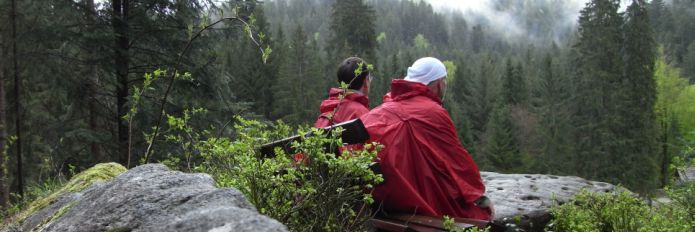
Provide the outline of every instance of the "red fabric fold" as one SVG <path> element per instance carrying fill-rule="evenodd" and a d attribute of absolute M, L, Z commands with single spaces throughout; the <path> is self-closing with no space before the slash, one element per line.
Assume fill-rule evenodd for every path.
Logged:
<path fill-rule="evenodd" d="M 478 168 L 467 151 L 461 144 L 449 115 L 441 105 L 441 101 L 423 84 L 401 80 L 394 80 L 391 87 L 390 100 L 361 117 L 373 141 L 382 143 L 385 147 L 378 155 L 385 182 L 375 188 L 374 195 L 375 199 L 381 202 L 386 210 L 435 216 L 447 216 L 490 220 L 490 211 L 476 206 L 473 202 L 482 196 L 485 190 Z"/>

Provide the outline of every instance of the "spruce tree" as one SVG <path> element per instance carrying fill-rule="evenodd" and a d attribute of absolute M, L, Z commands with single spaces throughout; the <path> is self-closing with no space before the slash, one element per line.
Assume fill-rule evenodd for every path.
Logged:
<path fill-rule="evenodd" d="M 576 171 L 582 177 L 606 181 L 619 182 L 626 179 L 620 175 L 625 167 L 615 163 L 623 153 L 619 151 L 620 145 L 625 142 L 620 140 L 616 134 L 621 132 L 615 129 L 621 118 L 618 107 L 622 103 L 618 101 L 617 94 L 620 90 L 620 84 L 623 72 L 623 58 L 621 53 L 623 37 L 621 30 L 624 20 L 618 12 L 619 0 L 592 0 L 586 4 L 585 8 L 581 11 L 579 21 L 579 40 L 573 47 L 574 59 L 573 65 L 576 84 L 573 121 L 575 129 L 577 155 L 573 156 Z"/>
<path fill-rule="evenodd" d="M 253 103 L 254 112 L 266 118 L 270 118 L 271 114 L 271 106 L 274 93 L 267 87 L 272 86 L 277 74 L 277 64 L 273 61 L 276 57 L 271 53 L 272 59 L 267 60 L 264 64 L 263 55 L 259 51 L 259 47 L 256 42 L 260 43 L 262 48 L 271 46 L 270 39 L 272 36 L 270 32 L 270 26 L 266 19 L 262 7 L 252 8 L 247 4 L 243 4 L 250 9 L 255 9 L 249 17 L 253 17 L 255 20 L 254 34 L 264 34 L 266 39 L 255 38 L 255 41 L 245 33 L 235 35 L 230 41 L 230 49 L 226 51 L 227 61 L 230 67 L 227 70 L 227 75 L 231 76 L 234 84 L 237 86 L 235 93 L 239 100 Z"/>
<path fill-rule="evenodd" d="M 493 109 L 493 105 L 495 101 L 495 95 L 493 89 L 493 84 L 495 73 L 494 68 L 496 63 L 490 54 L 484 56 L 479 62 L 477 71 L 469 78 L 464 79 L 466 82 L 464 91 L 465 95 L 465 100 L 463 104 L 463 111 L 471 120 L 472 128 L 476 143 L 480 142 L 489 118 Z"/>
<path fill-rule="evenodd" d="M 656 37 L 661 41 L 665 41 L 666 32 L 667 32 L 673 29 L 671 27 L 673 18 L 671 16 L 671 12 L 666 6 L 664 0 L 651 0 L 648 7 L 649 21 L 651 26 L 654 30 Z"/>
<path fill-rule="evenodd" d="M 514 136 L 513 125 L 510 114 L 510 107 L 502 103 L 498 103 L 492 113 L 491 120 L 486 124 L 485 139 L 485 143 L 482 149 L 484 153 L 484 160 L 483 164 L 489 165 L 492 170 L 505 173 L 510 173 L 522 170 L 523 165 L 518 146 L 518 144 L 515 140 Z"/>
<path fill-rule="evenodd" d="M 478 156 L 477 151 L 475 148 L 471 120 L 468 114 L 464 111 L 465 107 L 466 95 L 465 95 L 467 79 L 473 78 L 470 69 L 465 64 L 465 62 L 459 60 L 455 62 L 457 70 L 452 79 L 447 85 L 447 94 L 444 105 L 446 107 L 450 114 L 459 138 L 466 149 L 477 158 Z"/>
<path fill-rule="evenodd" d="M 695 41 L 691 42 L 687 49 L 687 51 L 683 60 L 683 67 L 682 72 L 685 77 L 689 78 L 690 82 L 695 84 Z"/>
<path fill-rule="evenodd" d="M 5 61 L 8 60 L 5 51 L 5 41 L 3 37 L 3 32 L 0 26 L 0 100 L 0 151 L 5 151 L 8 144 L 7 129 L 6 110 L 5 85 L 5 74 L 7 73 L 5 67 Z M 9 158 L 7 152 L 0 152 L 0 212 L 5 212 L 8 208 L 10 201 L 9 186 L 10 188 L 10 180 L 8 168 L 8 164 Z"/>
<path fill-rule="evenodd" d="M 510 58 L 506 63 L 506 67 L 501 82 L 501 88 L 498 92 L 497 103 L 496 103 L 491 116 L 485 128 L 485 135 L 483 141 L 483 151 L 488 162 L 496 170 L 506 172 L 510 172 L 523 170 L 521 146 L 519 135 L 522 122 L 517 121 L 512 115 L 513 110 L 520 111 L 525 111 L 524 105 L 526 101 L 526 86 L 525 81 L 522 76 L 520 65 L 514 65 Z"/>
<path fill-rule="evenodd" d="M 506 63 L 505 75 L 503 80 L 502 93 L 503 102 L 508 105 L 513 106 L 525 104 L 527 100 L 527 88 L 525 80 L 523 78 L 523 72 L 520 64 L 514 64 L 509 58 Z"/>
<path fill-rule="evenodd" d="M 625 166 L 624 174 L 626 179 L 623 180 L 626 185 L 636 187 L 639 192 L 645 192 L 656 186 L 658 176 L 656 151 L 656 127 L 654 109 L 656 94 L 654 75 L 655 68 L 656 46 L 649 21 L 649 17 L 643 0 L 633 0 L 631 5 L 626 9 L 626 20 L 623 29 L 624 36 L 623 49 L 624 71 L 619 93 L 622 98 L 617 104 L 622 108 L 619 112 L 622 120 L 618 125 L 622 126 L 618 133 L 619 139 L 623 141 L 618 150 L 622 153 L 619 157 L 625 162 L 619 162 Z"/>
<path fill-rule="evenodd" d="M 332 12 L 330 26 L 331 32 L 328 43 L 328 50 L 333 57 L 337 61 L 344 59 L 344 56 L 358 56 L 374 64 L 374 49 L 376 48 L 375 15 L 373 8 L 362 0 L 336 0 L 332 7 Z"/>
<path fill-rule="evenodd" d="M 326 90 L 326 81 L 327 77 L 322 76 L 323 71 L 320 69 L 323 65 L 316 53 L 312 52 L 317 49 L 316 43 L 308 40 L 302 26 L 299 24 L 292 34 L 288 49 L 286 49 L 287 58 L 280 68 L 279 78 L 273 89 L 276 94 L 274 99 L 273 112 L 274 117 L 293 124 L 309 124 L 314 122 L 319 114 L 318 110 L 320 101 Z"/>
<path fill-rule="evenodd" d="M 538 117 L 539 122 L 537 130 L 539 141 L 539 154 L 532 164 L 532 171 L 541 173 L 564 174 L 573 173 L 567 168 L 570 164 L 572 154 L 571 150 L 570 128 L 570 113 L 568 107 L 570 100 L 570 87 L 567 78 L 557 71 L 551 54 L 547 54 L 543 59 L 539 67 L 540 73 L 540 77 L 534 90 L 532 102 L 532 110 Z"/>
<path fill-rule="evenodd" d="M 485 34 L 483 30 L 483 26 L 479 24 L 480 25 L 477 25 L 473 26 L 470 40 L 471 42 L 472 50 L 474 53 L 478 53 L 482 51 L 486 48 L 485 38 Z"/>

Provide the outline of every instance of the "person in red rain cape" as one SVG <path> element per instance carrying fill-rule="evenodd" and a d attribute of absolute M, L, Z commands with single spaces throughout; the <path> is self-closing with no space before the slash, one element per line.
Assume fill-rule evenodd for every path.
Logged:
<path fill-rule="evenodd" d="M 417 60 L 409 69 L 406 79 L 393 80 L 391 84 L 391 92 L 385 96 L 385 103 L 361 117 L 370 135 L 370 140 L 383 144 L 385 148 L 378 153 L 379 162 L 385 181 L 374 189 L 373 195 L 386 212 L 395 212 L 433 216 L 446 216 L 487 220 L 491 220 L 492 206 L 488 198 L 484 196 L 485 188 L 476 164 L 460 142 L 449 114 L 442 106 L 446 83 L 446 69 L 442 62 L 435 58 L 428 57 Z"/>
<path fill-rule="evenodd" d="M 322 128 L 343 122 L 358 118 L 363 115 L 369 112 L 369 102 L 368 95 L 371 76 L 367 63 L 360 58 L 356 57 L 350 57 L 342 62 L 337 71 L 338 83 L 344 83 L 349 86 L 346 92 L 340 88 L 331 88 L 329 91 L 329 98 L 321 103 L 320 108 L 321 114 L 313 126 L 317 128 Z M 340 99 L 340 94 L 344 94 L 344 99 Z M 361 70 L 356 72 L 357 68 Z"/>

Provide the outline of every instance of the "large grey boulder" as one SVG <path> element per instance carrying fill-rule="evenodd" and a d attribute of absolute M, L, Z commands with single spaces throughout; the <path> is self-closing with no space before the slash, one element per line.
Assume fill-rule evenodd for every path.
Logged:
<path fill-rule="evenodd" d="M 571 201 L 577 193 L 583 189 L 593 192 L 611 192 L 616 188 L 614 185 L 602 182 L 590 181 L 582 178 L 569 176 L 538 175 L 524 174 L 502 174 L 490 172 L 480 172 L 486 187 L 486 195 L 492 200 L 495 210 L 495 221 L 502 224 L 513 223 L 518 225 L 522 228 L 540 231 L 551 219 L 549 210 L 552 206 L 565 203 Z"/>
<path fill-rule="evenodd" d="M 27 218 L 21 227 L 23 231 L 37 230 L 48 231 L 214 231 L 218 232 L 233 231 L 287 231 L 286 227 L 277 221 L 259 214 L 237 189 L 217 189 L 213 180 L 208 174 L 190 174 L 169 170 L 166 166 L 158 164 L 150 164 L 134 168 L 118 176 L 109 182 L 95 184 L 84 191 L 63 196 L 58 201 Z"/>

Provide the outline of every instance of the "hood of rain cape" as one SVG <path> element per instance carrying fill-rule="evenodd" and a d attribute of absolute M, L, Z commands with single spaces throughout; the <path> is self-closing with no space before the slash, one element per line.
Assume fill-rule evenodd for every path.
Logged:
<path fill-rule="evenodd" d="M 329 98 L 325 100 L 321 103 L 320 110 L 321 114 L 314 124 L 314 127 L 319 128 L 327 127 L 336 124 L 358 118 L 363 115 L 369 112 L 369 100 L 367 96 L 359 92 L 348 91 L 345 97 L 342 101 L 339 99 L 339 95 L 343 93 L 344 90 L 339 88 L 331 88 L 329 92 Z"/>

